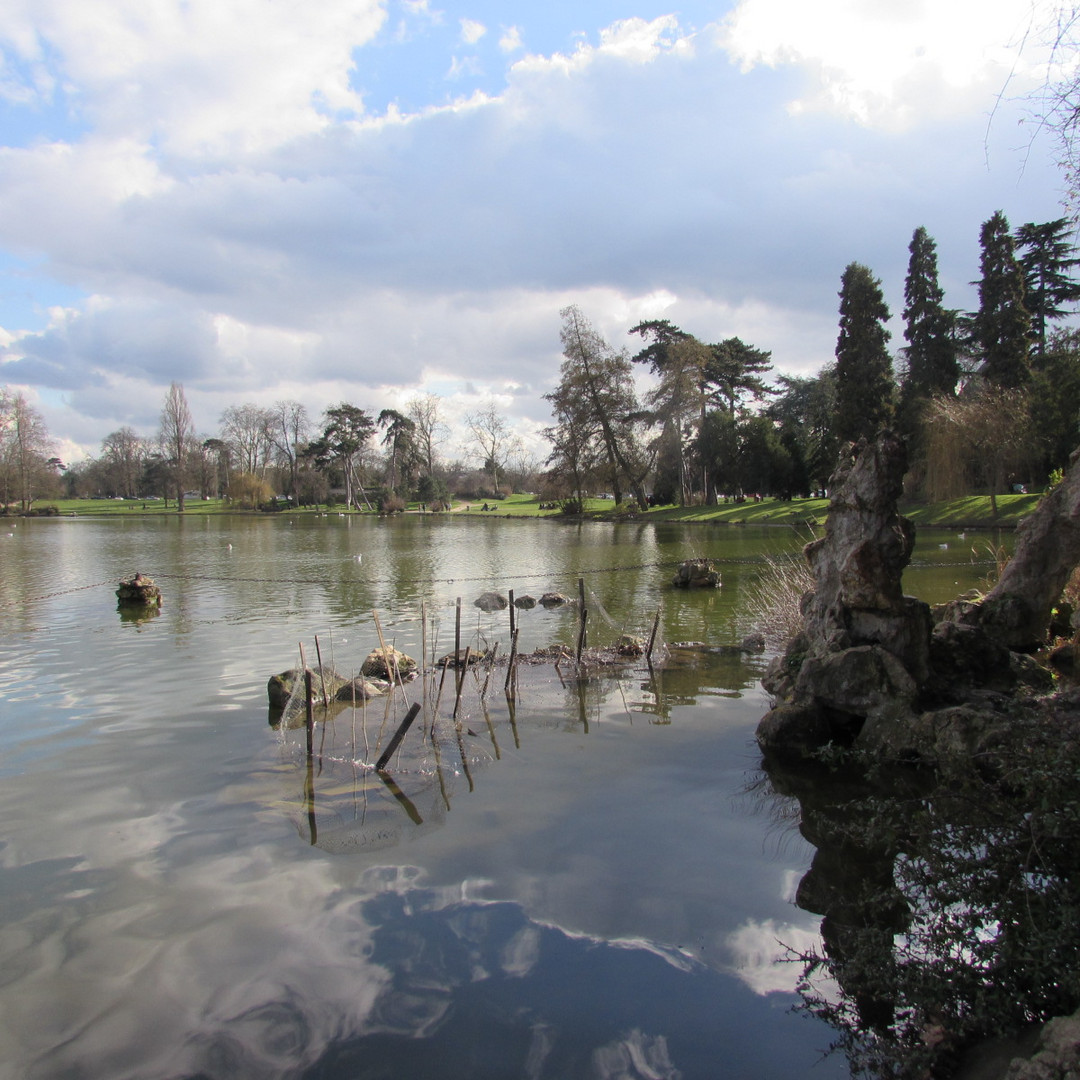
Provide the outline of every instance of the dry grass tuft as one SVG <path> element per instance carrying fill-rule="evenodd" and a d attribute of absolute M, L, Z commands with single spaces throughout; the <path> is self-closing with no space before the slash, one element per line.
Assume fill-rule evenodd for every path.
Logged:
<path fill-rule="evenodd" d="M 780 648 L 803 628 L 803 618 L 800 607 L 803 596 L 814 589 L 815 583 L 804 556 L 800 554 L 785 556 L 765 556 L 762 569 L 756 578 L 746 589 L 742 601 L 743 613 L 751 632 L 763 635 L 768 646 Z"/>

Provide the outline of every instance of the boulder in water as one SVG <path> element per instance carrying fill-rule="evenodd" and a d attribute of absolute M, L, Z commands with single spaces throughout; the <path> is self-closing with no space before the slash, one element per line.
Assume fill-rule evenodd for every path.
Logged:
<path fill-rule="evenodd" d="M 162 602 L 162 596 L 159 588 L 153 580 L 137 572 L 132 578 L 121 580 L 116 591 L 119 605 L 127 606 L 160 606 Z"/>
<path fill-rule="evenodd" d="M 719 587 L 721 579 L 719 572 L 715 571 L 710 561 L 706 559 L 694 559 L 685 561 L 681 564 L 672 582 L 673 586 L 683 588 L 712 588 Z"/>
<path fill-rule="evenodd" d="M 380 649 L 371 651 L 361 666 L 361 674 L 368 677 L 376 677 L 393 681 L 396 672 L 400 677 L 405 678 L 415 675 L 418 669 L 417 661 L 391 646 L 385 653 Z"/>

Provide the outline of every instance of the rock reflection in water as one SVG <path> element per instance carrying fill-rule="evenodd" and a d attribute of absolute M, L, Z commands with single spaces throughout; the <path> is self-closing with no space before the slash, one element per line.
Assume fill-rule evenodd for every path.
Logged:
<path fill-rule="evenodd" d="M 798 906 L 821 916 L 822 949 L 803 953 L 802 1008 L 834 1025 L 854 1076 L 901 1078 L 955 1076 L 966 1054 L 987 1039 L 1023 1033 L 1033 1023 L 1075 1010 L 1080 1001 L 1080 804 L 1077 800 L 1075 750 L 1063 743 L 1061 753 L 1035 752 L 1041 767 L 1016 760 L 989 779 L 975 768 L 943 778 L 911 770 L 859 775 L 821 765 L 765 764 L 775 792 L 798 801 L 799 832 L 818 849 L 795 895 Z"/>

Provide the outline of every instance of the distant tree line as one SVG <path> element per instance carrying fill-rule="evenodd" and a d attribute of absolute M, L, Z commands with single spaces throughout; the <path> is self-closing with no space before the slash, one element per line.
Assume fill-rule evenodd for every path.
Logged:
<path fill-rule="evenodd" d="M 606 489 L 616 498 L 686 505 L 762 494 L 788 498 L 825 489 L 842 445 L 894 425 L 908 437 L 912 467 L 908 490 L 937 500 L 982 490 L 994 496 L 1017 484 L 1043 484 L 1062 470 L 1080 441 L 1080 331 L 1054 329 L 1080 297 L 1069 220 L 1025 224 L 1014 232 L 1000 211 L 982 225 L 978 309 L 969 313 L 946 307 L 938 275 L 936 245 L 923 227 L 914 231 L 904 292 L 904 346 L 895 357 L 889 352 L 889 311 L 879 281 L 867 267 L 854 261 L 842 272 L 836 357 L 811 378 L 772 374 L 771 354 L 734 337 L 708 344 L 665 320 L 639 323 L 629 331 L 644 343 L 635 356 L 610 346 L 574 306 L 562 311 L 564 358 L 558 385 L 549 396 L 555 423 L 545 432 L 552 446 L 546 479 L 569 504 L 579 505 L 587 493 Z M 640 398 L 635 389 L 634 364 L 646 365 L 656 382 Z"/>
<path fill-rule="evenodd" d="M 465 460 L 444 458 L 440 451 L 448 435 L 437 396 L 422 393 L 409 401 L 404 412 L 387 408 L 375 413 L 347 401 L 330 406 L 314 421 L 300 401 L 282 400 L 269 407 L 248 403 L 225 408 L 215 434 L 198 433 L 182 385 L 174 381 L 164 396 L 157 433 L 145 438 L 125 426 L 103 438 L 100 455 L 68 469 L 64 478 L 67 495 L 137 499 L 163 496 L 182 511 L 189 498 L 225 498 L 241 509 L 332 503 L 383 511 L 401 510 L 408 501 L 419 501 L 435 508 L 448 503 L 452 493 L 469 498 L 495 498 L 536 481 L 537 468 L 492 401 L 465 417 L 469 440 Z"/>
<path fill-rule="evenodd" d="M 533 490 L 573 511 L 590 495 L 609 494 L 616 505 L 693 504 L 770 495 L 788 499 L 826 489 L 841 446 L 888 425 L 902 430 L 910 446 L 909 491 L 937 500 L 980 491 L 995 496 L 1018 484 L 1043 485 L 1062 471 L 1080 440 L 1080 330 L 1056 328 L 1080 298 L 1076 256 L 1068 220 L 1024 224 L 1014 231 L 998 211 L 981 228 L 977 311 L 948 308 L 939 280 L 935 243 L 924 228 L 914 230 L 904 288 L 904 346 L 891 356 L 888 309 L 879 279 L 864 264 L 849 263 L 841 277 L 836 357 L 810 378 L 774 373 L 771 353 L 734 337 L 708 343 L 664 319 L 640 322 L 628 331 L 641 347 L 634 353 L 608 343 L 575 305 L 561 311 L 563 360 L 549 401 L 553 423 L 543 432 L 551 447 L 546 463 L 534 461 L 493 400 L 465 416 L 465 461 L 441 454 L 449 433 L 436 395 L 419 394 L 398 410 L 369 411 L 352 402 L 340 401 L 313 419 L 298 401 L 282 400 L 269 407 L 246 403 L 225 408 L 215 433 L 198 433 L 181 384 L 173 382 L 164 396 L 157 433 L 148 438 L 125 426 L 104 437 L 99 456 L 66 468 L 55 456 L 44 422 L 22 393 L 0 387 L 0 506 L 28 509 L 36 499 L 61 493 L 134 499 L 165 495 L 181 511 L 189 497 L 224 497 L 241 508 L 340 501 L 352 507 L 395 511 L 413 500 L 440 507 L 453 495 L 493 499 L 512 490 Z"/>

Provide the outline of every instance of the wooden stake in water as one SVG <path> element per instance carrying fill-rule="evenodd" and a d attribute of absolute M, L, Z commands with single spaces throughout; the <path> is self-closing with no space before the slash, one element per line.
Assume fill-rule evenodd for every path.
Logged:
<path fill-rule="evenodd" d="M 588 615 L 588 611 L 584 606 L 581 610 L 579 633 L 577 645 L 576 658 L 577 662 L 580 663 L 582 654 L 586 641 L 586 624 Z"/>
<path fill-rule="evenodd" d="M 456 720 L 460 704 L 465 677 L 467 670 L 471 651 L 471 647 L 467 645 L 462 666 L 462 672 L 459 676 L 457 681 L 455 705 L 453 711 L 452 718 Z"/>
<path fill-rule="evenodd" d="M 303 645 L 300 641 L 299 647 L 301 662 L 304 673 L 304 677 L 306 712 L 306 730 L 307 754 L 310 759 L 313 752 L 313 724 L 314 720 L 313 709 L 313 695 L 312 674 L 307 664 Z"/>
<path fill-rule="evenodd" d="M 509 657 L 507 674 L 504 686 L 504 691 L 508 691 L 515 676 L 515 667 L 517 656 L 518 632 L 519 631 L 515 630 L 512 640 L 510 656 Z"/>
<path fill-rule="evenodd" d="M 390 693 L 389 697 L 392 699 L 395 685 L 400 687 L 403 703 L 407 704 L 407 700 L 405 690 L 397 664 L 396 657 L 392 657 L 386 643 L 377 612 L 373 611 L 373 616 L 388 676 L 391 682 Z"/>
<path fill-rule="evenodd" d="M 500 643 L 496 641 L 488 659 L 487 670 L 483 685 L 480 692 L 480 698 L 482 702 L 486 695 L 492 671 L 495 665 Z"/>
<path fill-rule="evenodd" d="M 460 687 L 461 681 L 461 670 L 457 663 L 461 658 L 461 598 L 459 595 L 458 599 L 457 608 L 454 618 L 454 680 Z"/>
<path fill-rule="evenodd" d="M 516 628 L 516 611 L 514 590 L 510 589 L 508 593 L 509 601 L 509 610 L 510 632 L 512 637 Z"/>
<path fill-rule="evenodd" d="M 306 750 L 309 760 L 313 753 L 313 745 L 314 701 L 312 671 L 305 666 L 304 678 L 305 682 L 306 712 Z"/>
<path fill-rule="evenodd" d="M 329 701 L 326 686 L 325 676 L 321 653 L 320 643 L 318 635 L 315 635 L 315 642 L 321 687 L 322 703 L 324 707 L 329 705 Z"/>
<path fill-rule="evenodd" d="M 427 704 L 427 684 L 426 643 L 427 639 L 426 632 L 426 601 L 421 601 L 421 657 L 422 703 L 425 713 Z"/>
<path fill-rule="evenodd" d="M 658 629 L 660 618 L 660 608 L 658 608 L 655 615 L 646 651 L 646 660 L 651 664 L 651 658 Z"/>
<path fill-rule="evenodd" d="M 581 655 L 586 643 L 586 625 L 587 615 L 584 579 L 579 577 L 578 585 L 580 620 L 577 653 L 578 662 L 580 662 Z"/>
<path fill-rule="evenodd" d="M 376 763 L 376 771 L 382 771 L 400 744 L 421 709 L 420 703 L 414 703 L 411 707 L 388 744 L 385 750 Z"/>

